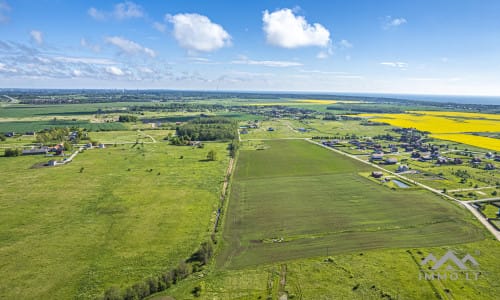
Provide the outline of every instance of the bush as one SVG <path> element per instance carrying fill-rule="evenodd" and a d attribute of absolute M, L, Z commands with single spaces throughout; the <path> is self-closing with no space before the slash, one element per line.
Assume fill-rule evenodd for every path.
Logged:
<path fill-rule="evenodd" d="M 20 156 L 22 154 L 22 150 L 21 149 L 13 148 L 7 148 L 5 151 L 4 156 L 7 157 L 11 157 Z"/>
<path fill-rule="evenodd" d="M 201 286 L 197 285 L 199 286 L 195 286 L 192 291 L 191 293 L 192 293 L 194 297 L 200 297 L 202 289 Z"/>
<path fill-rule="evenodd" d="M 111 286 L 113 287 L 108 288 L 104 294 L 103 300 L 122 300 L 123 298 L 121 294 L 121 290 L 117 287 L 115 286 Z"/>

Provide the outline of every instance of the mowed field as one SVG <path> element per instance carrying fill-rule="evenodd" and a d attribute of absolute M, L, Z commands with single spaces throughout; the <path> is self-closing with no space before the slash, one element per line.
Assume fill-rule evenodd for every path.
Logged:
<path fill-rule="evenodd" d="M 191 255 L 210 234 L 221 189 L 221 184 L 228 164 L 227 145 L 222 143 L 207 143 L 204 149 L 170 146 L 165 143 L 135 145 L 128 145 L 88 150 L 80 154 L 69 165 L 53 167 L 31 168 L 34 164 L 46 162 L 49 158 L 40 156 L 0 157 L 0 277 L 0 299 L 94 299 L 102 295 L 105 289 L 112 285 L 126 287 L 151 276 L 170 269 Z M 218 152 L 218 161 L 208 162 L 203 160 L 211 148 Z"/>
<path fill-rule="evenodd" d="M 226 247 L 218 257 L 218 267 L 233 269 L 260 264 L 321 255 L 331 255 L 368 249 L 438 246 L 456 244 L 484 239 L 484 232 L 472 219 L 467 211 L 428 192 L 420 189 L 395 190 L 379 185 L 357 173 L 371 171 L 370 167 L 302 140 L 275 140 L 266 142 L 267 150 L 241 150 L 233 180 L 228 211 L 225 221 L 224 238 Z"/>

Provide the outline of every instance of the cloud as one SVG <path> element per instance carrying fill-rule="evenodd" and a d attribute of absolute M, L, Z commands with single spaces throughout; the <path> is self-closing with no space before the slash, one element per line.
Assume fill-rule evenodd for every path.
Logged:
<path fill-rule="evenodd" d="M 93 51 L 94 52 L 100 52 L 101 49 L 99 45 L 95 44 L 92 44 L 85 39 L 86 38 L 81 38 L 80 43 L 81 46 L 85 48 L 87 48 Z"/>
<path fill-rule="evenodd" d="M 342 39 L 338 44 L 339 47 L 342 48 L 346 49 L 351 48 L 353 47 L 352 43 L 351 43 L 348 41 L 344 39 Z"/>
<path fill-rule="evenodd" d="M 85 64 L 106 65 L 112 65 L 117 63 L 115 61 L 103 58 L 99 58 L 79 57 L 57 56 L 54 56 L 56 57 L 52 57 L 52 59 L 59 62 L 77 64 Z"/>
<path fill-rule="evenodd" d="M 393 18 L 390 16 L 386 16 L 383 21 L 382 27 L 386 30 L 393 28 L 395 28 L 407 23 L 407 20 L 404 18 Z"/>
<path fill-rule="evenodd" d="M 130 1 L 124 1 L 126 2 L 116 4 L 113 10 L 108 12 L 97 9 L 93 7 L 89 8 L 87 12 L 90 16 L 96 20 L 101 21 L 111 18 L 118 20 L 122 20 L 134 18 L 141 18 L 145 16 L 145 12 L 141 6 Z"/>
<path fill-rule="evenodd" d="M 25 79 L 43 79 L 48 80 L 78 78 L 84 80 L 96 80 L 100 82 L 104 82 L 117 79 L 129 81 L 156 81 L 174 78 L 167 63 L 157 59 L 144 61 L 145 60 L 136 61 L 126 58 L 120 61 L 101 57 L 69 56 L 65 55 L 65 53 L 53 48 L 39 47 L 33 44 L 25 44 L 14 42 L 0 41 L 0 82 L 7 82 L 4 80 L 17 80 L 21 82 Z"/>
<path fill-rule="evenodd" d="M 96 20 L 102 21 L 100 20 L 105 20 L 106 17 L 104 12 L 100 11 L 93 7 L 90 7 L 87 12 L 90 16 Z"/>
<path fill-rule="evenodd" d="M 123 76 L 125 73 L 119 68 L 115 66 L 110 66 L 105 68 L 105 71 L 112 75 L 119 76 Z"/>
<path fill-rule="evenodd" d="M 224 29 L 221 25 L 212 22 L 208 17 L 197 14 L 178 14 L 173 16 L 169 15 L 166 16 L 166 20 L 174 25 L 173 33 L 180 46 L 188 50 L 197 51 L 209 52 L 217 50 L 231 44 L 231 37 Z"/>
<path fill-rule="evenodd" d="M 43 35 L 41 31 L 33 30 L 30 33 L 31 39 L 39 45 L 43 44 Z"/>
<path fill-rule="evenodd" d="M 0 23 L 5 23 L 9 21 L 9 16 L 8 18 L 7 13 L 9 13 L 11 9 L 7 2 L 2 0 L 0 0 Z"/>
<path fill-rule="evenodd" d="M 309 24 L 303 16 L 296 16 L 291 9 L 282 9 L 270 13 L 266 10 L 263 14 L 263 29 L 266 35 L 266 39 L 269 44 L 285 48 L 293 48 L 311 46 L 327 47 L 331 43 L 330 36 L 330 32 L 322 25 L 318 23 Z"/>
<path fill-rule="evenodd" d="M 13 68 L 15 67 L 7 66 L 6 64 L 2 63 L 0 63 L 0 73 L 17 73 L 17 69 Z"/>
<path fill-rule="evenodd" d="M 298 62 L 288 61 L 265 60 L 251 60 L 246 57 L 242 56 L 239 60 L 234 60 L 230 63 L 235 64 L 239 64 L 254 65 L 270 67 L 287 67 L 302 66 L 303 64 Z"/>
<path fill-rule="evenodd" d="M 330 46 L 325 50 L 323 50 L 318 53 L 316 57 L 319 59 L 325 59 L 333 55 L 333 48 L 334 47 Z"/>
<path fill-rule="evenodd" d="M 125 1 L 124 3 L 120 3 L 115 5 L 115 8 L 113 12 L 113 16 L 118 19 L 136 18 L 140 18 L 144 16 L 145 14 L 141 6 L 134 3 L 130 1 Z"/>
<path fill-rule="evenodd" d="M 160 32 L 164 33 L 166 30 L 166 25 L 162 23 L 158 22 L 154 22 L 152 26 L 153 26 L 153 28 Z"/>
<path fill-rule="evenodd" d="M 105 39 L 107 43 L 109 43 L 117 47 L 122 51 L 125 53 L 130 54 L 141 54 L 139 53 L 145 54 L 151 57 L 156 57 L 156 53 L 154 50 L 144 47 L 137 43 L 117 36 L 112 36 L 114 37 L 108 37 Z"/>
<path fill-rule="evenodd" d="M 408 67 L 408 63 L 402 62 L 381 62 L 380 64 L 384 66 L 392 67 L 402 69 L 406 69 Z"/>

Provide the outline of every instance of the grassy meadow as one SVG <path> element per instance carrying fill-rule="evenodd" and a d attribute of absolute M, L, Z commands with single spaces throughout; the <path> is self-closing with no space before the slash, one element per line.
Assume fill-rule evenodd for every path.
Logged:
<path fill-rule="evenodd" d="M 168 292 L 150 297 L 155 300 L 167 299 L 166 294 L 178 299 L 278 299 L 280 295 L 287 294 L 289 299 L 471 299 L 496 299 L 500 289 L 498 281 L 500 274 L 497 263 L 500 252 L 496 241 L 489 240 L 449 246 L 425 247 L 416 248 L 410 247 L 391 249 L 362 250 L 331 256 L 324 255 L 308 258 L 291 260 L 280 263 L 271 263 L 234 270 L 215 270 L 198 277 L 193 277 L 171 288 Z M 478 261 L 480 274 L 477 280 L 467 280 L 462 277 L 457 280 L 437 280 L 427 281 L 419 279 L 420 261 L 430 253 L 440 257 L 449 250 L 454 251 L 460 258 L 469 253 Z M 191 291 L 196 287 L 201 288 L 201 295 L 195 298 Z"/>
<path fill-rule="evenodd" d="M 237 269 L 249 266 L 322 255 L 329 255 L 371 249 L 449 245 L 480 240 L 484 239 L 484 231 L 474 222 L 468 212 L 426 191 L 418 189 L 395 190 L 379 185 L 357 173 L 372 171 L 370 167 L 301 140 L 266 140 L 267 150 L 241 150 L 232 185 L 231 197 L 225 222 L 224 235 L 226 246 L 219 256 L 217 263 L 222 268 Z"/>
<path fill-rule="evenodd" d="M 49 159 L 41 156 L 0 157 L 0 220 L 0 254 L 2 258 L 0 266 L 0 298 L 9 299 L 95 299 L 110 285 L 127 286 L 162 271 L 168 270 L 190 255 L 209 236 L 221 190 L 221 182 L 228 164 L 226 144 L 209 142 L 204 149 L 170 146 L 164 143 L 142 145 L 122 145 L 100 149 L 87 150 L 77 156 L 73 162 L 65 166 L 32 168 L 36 164 L 45 162 Z M 204 161 L 210 148 L 218 153 L 218 161 L 210 162 Z"/>

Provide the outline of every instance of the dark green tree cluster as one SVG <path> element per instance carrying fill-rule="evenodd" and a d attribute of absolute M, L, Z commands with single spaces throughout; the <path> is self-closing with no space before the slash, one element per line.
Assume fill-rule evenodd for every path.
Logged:
<path fill-rule="evenodd" d="M 38 133 L 36 137 L 37 142 L 42 143 L 48 143 L 52 142 L 55 143 L 59 143 L 64 141 L 67 140 L 70 131 L 69 128 L 52 128 Z"/>
<path fill-rule="evenodd" d="M 137 116 L 127 115 L 120 115 L 118 121 L 121 122 L 136 122 L 138 121 L 138 117 Z"/>
<path fill-rule="evenodd" d="M 185 140 L 187 139 L 191 141 L 202 141 L 225 140 L 231 140 L 236 138 L 238 126 L 236 121 L 223 118 L 199 118 L 190 121 L 183 125 L 176 128 L 176 133 L 177 137 L 181 137 Z"/>
<path fill-rule="evenodd" d="M 4 156 L 7 157 L 11 157 L 20 156 L 22 154 L 22 150 L 21 149 L 13 148 L 7 148 L 6 150 L 5 148 Z"/>
<path fill-rule="evenodd" d="M 123 290 L 116 286 L 112 286 L 105 291 L 102 300 L 134 300 L 143 299 L 151 295 L 165 290 L 176 284 L 187 277 L 191 274 L 200 271 L 202 267 L 208 263 L 213 255 L 214 251 L 212 242 L 208 241 L 201 244 L 200 248 L 196 252 L 192 254 L 190 258 L 185 261 L 181 261 L 174 269 L 165 272 L 157 276 L 154 276 L 128 287 Z M 197 292 L 199 297 L 201 290 Z"/>
<path fill-rule="evenodd" d="M 230 156 L 234 158 L 235 157 L 237 152 L 239 148 L 239 140 L 237 139 L 233 139 L 230 144 L 229 143 L 228 149 L 230 153 Z"/>

